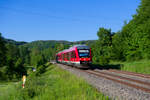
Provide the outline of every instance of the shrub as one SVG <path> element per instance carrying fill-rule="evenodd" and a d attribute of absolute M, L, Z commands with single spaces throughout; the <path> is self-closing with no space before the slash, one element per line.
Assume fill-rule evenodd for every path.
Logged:
<path fill-rule="evenodd" d="M 101 56 L 99 60 L 99 64 L 102 65 L 107 65 L 109 62 L 110 61 L 108 57 Z"/>
<path fill-rule="evenodd" d="M 44 65 L 40 65 L 37 69 L 35 73 L 36 77 L 37 76 L 45 72 L 46 71 L 46 67 L 48 67 Z"/>

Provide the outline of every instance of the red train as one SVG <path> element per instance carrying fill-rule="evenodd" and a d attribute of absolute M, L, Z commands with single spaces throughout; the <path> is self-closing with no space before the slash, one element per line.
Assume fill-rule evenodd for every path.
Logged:
<path fill-rule="evenodd" d="M 71 47 L 68 49 L 61 51 L 56 54 L 56 61 L 57 63 L 61 63 L 74 66 L 81 68 L 85 68 L 90 67 L 88 66 L 92 63 L 91 48 L 87 47 L 89 46 L 83 45 L 76 45 L 72 47 Z"/>

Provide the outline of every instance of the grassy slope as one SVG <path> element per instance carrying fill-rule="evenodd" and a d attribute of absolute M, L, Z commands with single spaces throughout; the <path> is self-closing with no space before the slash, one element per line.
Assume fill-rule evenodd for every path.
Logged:
<path fill-rule="evenodd" d="M 26 83 L 25 89 L 22 89 L 21 86 L 21 81 L 19 84 L 15 85 L 11 85 L 11 88 L 5 88 L 6 93 L 0 94 L 0 100 L 27 100 L 31 99 L 34 100 L 108 100 L 108 97 L 106 97 L 102 94 L 98 92 L 97 91 L 97 90 L 93 88 L 89 85 L 82 79 L 70 74 L 70 73 L 59 68 L 54 65 L 50 65 L 52 66 L 48 67 L 46 72 L 45 73 L 38 77 L 34 76 L 35 75 L 30 75 Z M 0 89 L 1 91 L 1 86 Z"/>
<path fill-rule="evenodd" d="M 127 62 L 111 62 L 111 64 L 121 64 L 122 65 L 121 70 L 129 71 L 134 72 L 148 74 L 150 74 L 150 60 L 141 60 L 141 61 Z"/>
<path fill-rule="evenodd" d="M 10 93 L 10 91 L 13 92 L 11 91 L 16 91 L 14 87 L 15 85 L 15 83 L 13 82 L 0 82 L 0 100 L 5 100 L 5 97 L 9 95 L 6 95 Z"/>

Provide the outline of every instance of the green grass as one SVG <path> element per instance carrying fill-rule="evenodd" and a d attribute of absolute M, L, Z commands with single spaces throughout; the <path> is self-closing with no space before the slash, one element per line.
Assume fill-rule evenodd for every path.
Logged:
<path fill-rule="evenodd" d="M 146 74 L 150 74 L 150 60 L 141 60 L 141 61 L 127 62 L 112 62 L 110 63 L 115 65 L 116 64 L 121 64 L 122 66 L 121 65 L 121 70 L 123 70 L 133 72 L 141 73 Z"/>
<path fill-rule="evenodd" d="M 27 77 L 27 81 L 24 89 L 22 89 L 21 84 L 23 83 L 19 82 L 18 84 L 10 84 L 3 89 L 7 92 L 5 92 L 1 94 L 1 90 L 0 93 L 0 100 L 109 100 L 109 98 L 101 93 L 100 93 L 95 89 L 84 81 L 84 80 L 73 75 L 68 72 L 63 70 L 58 67 L 54 66 L 56 65 L 50 65 L 46 70 L 46 72 L 39 76 L 38 77 L 33 74 Z M 0 90 L 2 89 L 0 86 Z"/>
<path fill-rule="evenodd" d="M 12 93 L 10 92 L 16 91 L 15 85 L 19 84 L 16 82 L 6 82 L 2 81 L 4 82 L 0 82 L 0 100 L 5 100 L 5 98 L 6 98 L 11 95 L 7 95 L 10 94 Z M 8 99 L 6 99 L 6 100 L 7 100 Z"/>

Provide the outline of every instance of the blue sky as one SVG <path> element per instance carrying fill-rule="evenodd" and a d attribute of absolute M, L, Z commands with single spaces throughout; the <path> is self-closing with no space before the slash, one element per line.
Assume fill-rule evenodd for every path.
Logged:
<path fill-rule="evenodd" d="M 97 34 L 99 27 L 111 28 L 113 32 L 119 31 L 123 25 L 125 20 L 128 21 L 132 19 L 132 15 L 136 13 L 136 9 L 140 3 L 140 0 L 0 0 L 0 31 L 5 38 L 8 38 L 13 39 L 19 41 L 25 41 L 29 42 L 37 40 L 66 40 L 70 41 L 89 40 L 93 40 L 98 39 Z"/>

